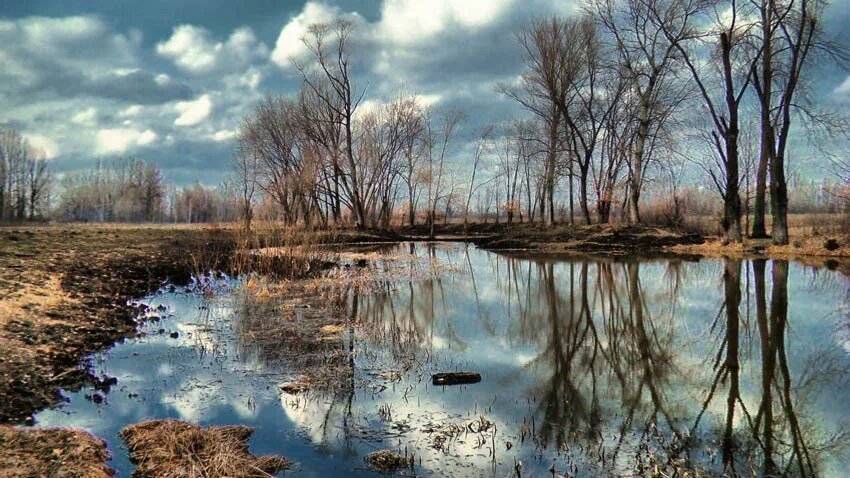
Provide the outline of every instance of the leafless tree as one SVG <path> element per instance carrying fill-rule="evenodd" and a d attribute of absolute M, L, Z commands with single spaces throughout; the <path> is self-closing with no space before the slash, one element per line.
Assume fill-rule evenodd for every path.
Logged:
<path fill-rule="evenodd" d="M 44 151 L 32 147 L 26 137 L 16 130 L 10 129 L 0 130 L 0 222 L 7 221 L 16 221 L 33 220 L 38 216 L 42 216 L 45 211 L 44 202 L 50 178 L 47 169 L 47 162 Z"/>
<path fill-rule="evenodd" d="M 563 83 L 567 93 L 558 96 L 563 99 L 557 105 L 568 131 L 568 147 L 574 156 L 579 172 L 579 204 L 586 223 L 591 224 L 590 210 L 588 203 L 588 185 L 591 169 L 591 163 L 597 151 L 602 132 L 609 118 L 613 113 L 624 91 L 622 79 L 604 64 L 603 46 L 600 42 L 594 20 L 588 16 L 582 16 L 574 19 L 564 20 L 566 27 L 563 43 L 573 46 L 565 52 L 564 65 L 576 65 L 575 72 L 570 81 Z M 571 71 L 573 67 L 568 67 L 565 71 Z"/>
<path fill-rule="evenodd" d="M 427 175 L 428 223 L 430 227 L 430 236 L 434 236 L 434 227 L 436 220 L 436 211 L 437 205 L 445 193 L 444 175 L 447 167 L 446 161 L 458 128 L 465 119 L 465 115 L 457 110 L 448 109 L 436 112 L 428 110 L 425 115 L 424 144 L 425 157 L 427 165 Z"/>
<path fill-rule="evenodd" d="M 619 71 L 628 83 L 626 95 L 634 98 L 635 106 L 632 117 L 622 121 L 633 138 L 621 145 L 628 147 L 627 162 L 628 166 L 629 220 L 634 223 L 640 222 L 639 204 L 647 166 L 651 159 L 651 146 L 660 130 L 666 127 L 672 115 L 681 104 L 687 91 L 678 75 L 681 63 L 674 43 L 682 40 L 687 33 L 686 17 L 676 14 L 678 0 L 590 0 L 588 9 L 597 19 L 611 38 L 617 53 Z M 649 21 L 653 11 L 658 15 L 658 22 Z M 636 122 L 633 128 L 625 125 L 626 120 Z M 670 38 L 662 33 L 662 29 L 670 33 Z"/>
<path fill-rule="evenodd" d="M 476 178 L 478 170 L 482 160 L 489 151 L 490 147 L 490 138 L 494 127 L 488 125 L 483 130 L 480 135 L 476 144 L 473 156 L 473 160 L 469 183 L 467 187 L 467 194 L 464 205 L 464 215 L 463 222 L 464 232 L 467 232 L 470 202 L 473 196 L 480 187 L 487 183 L 476 184 Z"/>
<path fill-rule="evenodd" d="M 343 19 L 339 19 L 330 24 L 315 24 L 310 26 L 302 42 L 312 54 L 314 62 L 310 65 L 293 60 L 305 84 L 322 102 L 329 112 L 328 117 L 342 128 L 343 136 L 343 156 L 345 160 L 345 167 L 340 177 L 342 186 L 348 197 L 357 227 L 365 227 L 367 223 L 367 208 L 366 199 L 361 194 L 363 186 L 358 180 L 363 174 L 359 170 L 354 151 L 354 115 L 365 93 L 365 89 L 357 91 L 353 85 L 351 76 L 352 62 L 352 38 L 354 27 L 353 22 Z"/>
<path fill-rule="evenodd" d="M 820 21 L 827 2 L 820 0 L 749 0 L 758 16 L 758 25 L 753 30 L 751 62 L 753 85 L 758 100 L 761 126 L 761 151 L 759 159 L 752 236 L 765 237 L 765 192 L 768 173 L 772 222 L 772 237 L 775 244 L 788 244 L 788 197 L 786 171 L 786 160 L 794 113 L 800 113 L 803 119 L 818 120 L 805 101 L 805 82 L 818 56 L 846 62 L 847 50 L 825 40 Z"/>
<path fill-rule="evenodd" d="M 720 178 L 715 168 L 704 165 L 723 198 L 723 218 L 724 242 L 738 242 L 742 241 L 739 164 L 739 111 L 741 102 L 750 85 L 751 76 L 747 67 L 742 65 L 739 54 L 746 31 L 750 25 L 739 22 L 739 6 L 737 0 L 732 0 L 728 19 L 715 9 L 713 5 L 697 0 L 678 0 L 670 10 L 650 9 L 650 18 L 680 54 L 696 86 L 711 123 L 710 141 L 718 160 L 717 164 L 724 175 Z M 707 47 L 719 62 L 719 67 L 699 56 Z M 697 28 L 713 19 L 718 20 L 708 29 Z M 665 18 L 672 15 L 680 18 L 674 23 L 666 22 Z M 681 28 L 671 28 L 671 25 L 681 25 Z"/>
<path fill-rule="evenodd" d="M 260 171 L 260 162 L 257 152 L 243 143 L 241 143 L 234 157 L 234 168 L 236 172 L 237 181 L 241 210 L 241 214 L 244 224 L 246 234 L 250 235 L 253 216 L 254 202 L 258 187 L 258 183 Z"/>
<path fill-rule="evenodd" d="M 421 172 L 423 153 L 423 136 L 425 128 L 424 110 L 413 95 L 408 98 L 400 99 L 398 105 L 398 119 L 401 124 L 402 135 L 401 140 L 401 152 L 404 158 L 404 164 L 402 170 L 402 175 L 407 191 L 407 221 L 410 226 L 415 225 L 416 212 L 421 194 L 421 187 L 422 183 Z"/>

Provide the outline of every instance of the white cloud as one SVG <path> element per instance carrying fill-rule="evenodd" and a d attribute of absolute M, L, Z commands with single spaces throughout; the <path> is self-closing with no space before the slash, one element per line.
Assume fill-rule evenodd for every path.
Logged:
<path fill-rule="evenodd" d="M 131 105 L 118 113 L 118 116 L 123 118 L 137 116 L 143 109 L 141 105 Z"/>
<path fill-rule="evenodd" d="M 97 117 L 97 109 L 93 107 L 88 108 L 79 112 L 72 117 L 71 121 L 77 124 L 84 125 L 91 125 L 96 123 Z"/>
<path fill-rule="evenodd" d="M 389 0 L 383 4 L 380 21 L 377 30 L 380 37 L 393 43 L 408 44 L 431 39 L 453 25 L 465 28 L 477 28 L 491 23 L 513 3 L 511 0 L 435 0 L 426 2 L 418 0 Z"/>
<path fill-rule="evenodd" d="M 232 130 L 221 130 L 216 132 L 213 136 L 213 140 L 218 141 L 226 141 L 231 139 L 236 136 L 236 132 Z"/>
<path fill-rule="evenodd" d="M 101 21 L 94 17 L 82 16 L 73 16 L 61 18 L 37 17 L 29 17 L 20 22 L 21 31 L 33 42 L 48 45 L 55 45 L 63 42 L 89 40 L 97 37 L 105 33 L 105 28 Z"/>
<path fill-rule="evenodd" d="M 253 31 L 248 27 L 242 27 L 235 30 L 230 36 L 226 42 L 218 42 L 214 41 L 209 31 L 202 27 L 191 25 L 181 25 L 174 28 L 171 37 L 167 40 L 156 45 L 156 50 L 159 55 L 172 59 L 179 68 L 192 74 L 204 74 L 220 68 L 236 69 L 244 66 L 256 58 L 264 57 L 268 54 L 267 47 L 262 43 L 258 41 Z M 168 76 L 161 80 L 157 76 L 157 81 L 168 81 Z"/>
<path fill-rule="evenodd" d="M 180 115 L 174 122 L 174 126 L 190 126 L 195 125 L 206 119 L 209 115 L 212 109 L 212 102 L 208 94 L 204 94 L 196 100 L 179 102 L 174 106 Z"/>
<path fill-rule="evenodd" d="M 343 15 L 339 8 L 313 1 L 308 1 L 299 14 L 291 18 L 289 22 L 283 27 L 276 42 L 275 47 L 271 54 L 271 61 L 283 68 L 289 68 L 291 58 L 298 58 L 306 53 L 307 49 L 302 40 L 310 25 L 320 23 L 328 23 L 342 16 L 354 19 L 361 19 L 356 13 Z"/>
<path fill-rule="evenodd" d="M 191 72 L 202 73 L 211 70 L 215 64 L 216 58 L 215 46 L 210 44 L 206 29 L 189 25 L 181 25 L 174 28 L 172 35 L 166 42 L 158 43 L 156 47 L 157 53 L 173 59 L 177 66 Z"/>
<path fill-rule="evenodd" d="M 116 128 L 114 129 L 103 129 L 97 132 L 95 152 L 98 154 L 123 153 L 132 147 L 148 145 L 154 142 L 157 138 L 157 134 L 153 131 L 149 129 L 142 131 L 130 128 Z"/>

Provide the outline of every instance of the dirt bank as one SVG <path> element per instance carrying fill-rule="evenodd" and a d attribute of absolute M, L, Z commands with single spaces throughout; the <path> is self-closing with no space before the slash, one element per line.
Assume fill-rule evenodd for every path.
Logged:
<path fill-rule="evenodd" d="M 551 228 L 541 224 L 471 224 L 465 229 L 461 223 L 435 226 L 435 240 L 460 240 L 472 242 L 478 246 L 490 250 L 517 250 L 521 249 L 544 252 L 576 252 L 587 253 L 592 252 L 622 254 L 659 251 L 663 248 L 674 245 L 700 244 L 704 239 L 700 235 L 663 228 L 650 226 L 608 225 L 557 225 Z M 425 225 L 414 227 L 404 227 L 397 230 L 400 235 L 413 239 L 427 238 L 430 231 Z"/>
<path fill-rule="evenodd" d="M 157 288 L 167 279 L 178 281 L 187 280 L 193 268 L 206 267 L 228 255 L 233 248 L 232 234 L 219 229 L 202 228 L 128 227 L 74 227 L 0 228 L 0 373 L 0 423 L 26 423 L 34 412 L 59 400 L 58 388 L 73 389 L 88 381 L 97 380 L 78 366 L 86 356 L 135 331 L 134 316 L 139 312 L 126 305 L 127 300 L 141 296 Z"/>
<path fill-rule="evenodd" d="M 166 280 L 185 282 L 193 272 L 217 268 L 227 269 L 236 244 L 235 229 L 205 226 L 103 226 L 71 225 L 35 227 L 0 227 L 0 424 L 30 424 L 34 413 L 61 400 L 59 389 L 74 390 L 87 383 L 106 390 L 113 383 L 94 376 L 81 366 L 87 356 L 135 333 L 137 325 L 134 319 L 140 311 L 127 306 L 127 301 L 155 290 Z M 0 460 L 0 476 L 43 476 L 37 472 L 28 475 L 22 464 L 28 459 L 33 471 L 52 466 L 73 471 L 79 454 L 65 452 L 82 449 L 96 451 L 82 456 L 93 468 L 108 470 L 103 464 L 108 457 L 104 444 L 84 432 L 73 430 L 44 431 L 4 427 L 0 436 L 0 456 L 17 457 L 21 450 L 29 450 L 29 454 L 14 463 Z M 327 231 L 312 234 L 308 241 L 315 243 L 349 243 L 393 240 L 394 236 L 363 231 Z M 62 442 L 44 441 L 39 438 L 52 432 Z M 91 472 L 67 476 L 100 476 Z"/>

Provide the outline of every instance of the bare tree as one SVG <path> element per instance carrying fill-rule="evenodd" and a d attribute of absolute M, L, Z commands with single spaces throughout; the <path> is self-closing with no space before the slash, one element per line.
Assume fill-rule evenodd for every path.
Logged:
<path fill-rule="evenodd" d="M 457 129 L 465 119 L 465 115 L 457 110 L 440 110 L 435 116 L 432 111 L 426 111 L 425 119 L 424 148 L 427 165 L 428 223 L 430 227 L 430 236 L 434 237 L 434 227 L 436 220 L 436 212 L 437 204 L 444 194 L 444 174 L 446 170 L 446 160 Z"/>
<path fill-rule="evenodd" d="M 312 67 L 293 60 L 305 83 L 330 111 L 332 120 L 341 126 L 344 139 L 343 155 L 346 161 L 346 170 L 341 173 L 341 184 L 349 199 L 351 208 L 358 228 L 366 227 L 367 221 L 367 207 L 366 200 L 361 194 L 363 185 L 357 179 L 361 175 L 354 153 L 354 115 L 365 93 L 365 89 L 357 92 L 352 84 L 351 75 L 352 59 L 350 51 L 354 26 L 349 20 L 339 19 L 330 24 L 315 24 L 310 26 L 303 42 L 313 56 L 315 63 Z M 330 86 L 324 89 L 320 84 Z"/>
<path fill-rule="evenodd" d="M 590 0 L 589 9 L 612 38 L 618 55 L 619 70 L 628 83 L 628 95 L 634 97 L 636 105 L 631 119 L 637 124 L 630 130 L 634 140 L 628 142 L 629 152 L 627 158 L 628 162 L 629 220 L 634 223 L 640 222 L 639 204 L 647 165 L 651 159 L 650 146 L 661 129 L 666 126 L 675 110 L 682 104 L 686 90 L 677 75 L 680 67 L 679 54 L 674 43 L 682 40 L 687 33 L 686 23 L 687 17 L 677 14 L 678 0 Z M 657 14 L 658 22 L 649 21 L 653 11 Z M 662 33 L 662 29 L 670 33 L 670 38 Z"/>
<path fill-rule="evenodd" d="M 496 156 L 498 160 L 498 175 L 504 185 L 505 195 L 505 202 L 500 206 L 506 213 L 507 224 L 512 224 L 515 212 L 522 210 L 519 201 L 520 171 L 525 156 L 527 143 L 523 141 L 520 123 L 513 123 L 503 125 L 496 151 Z"/>
<path fill-rule="evenodd" d="M 464 233 L 467 232 L 469 209 L 471 200 L 477 189 L 487 182 L 476 185 L 476 177 L 479 166 L 483 158 L 490 149 L 490 137 L 493 130 L 493 126 L 486 126 L 483 130 L 477 141 L 473 157 L 473 161 L 470 179 L 467 188 L 467 194 L 464 206 L 464 216 L 463 221 Z"/>
<path fill-rule="evenodd" d="M 570 43 L 567 31 L 575 28 L 575 22 L 566 21 L 556 16 L 546 20 L 535 21 L 520 31 L 517 38 L 523 52 L 523 58 L 526 68 L 518 85 L 500 85 L 501 91 L 515 100 L 540 119 L 545 128 L 546 133 L 542 199 L 540 203 L 541 213 L 548 225 L 555 224 L 554 198 L 559 151 L 563 144 L 560 136 L 562 129 L 560 105 L 567 102 L 568 86 L 578 75 L 578 66 L 574 60 L 577 45 Z"/>
<path fill-rule="evenodd" d="M 846 61 L 847 53 L 844 49 L 824 40 L 820 19 L 827 2 L 819 0 L 750 0 L 759 16 L 759 28 L 755 29 L 753 44 L 752 67 L 753 84 L 760 110 L 761 134 L 761 150 L 758 168 L 752 236 L 765 237 L 765 191 L 768 172 L 772 221 L 772 235 L 774 244 L 788 244 L 788 194 L 785 162 L 790 138 L 792 133 L 793 112 L 802 113 L 803 118 L 816 119 L 811 110 L 805 106 L 804 93 L 801 89 L 818 53 L 834 60 Z"/>
<path fill-rule="evenodd" d="M 401 140 L 401 151 L 404 157 L 404 164 L 402 170 L 402 175 L 407 191 L 407 221 L 410 226 L 415 225 L 416 213 L 421 193 L 421 180 L 420 173 L 423 146 L 423 134 L 425 130 L 424 115 L 424 109 L 417 103 L 416 97 L 412 96 L 406 99 L 400 99 L 398 106 L 398 119 L 401 124 L 402 135 Z"/>
<path fill-rule="evenodd" d="M 260 163 L 257 152 L 243 143 L 241 143 L 234 157 L 234 166 L 238 183 L 240 205 L 241 207 L 241 215 L 244 222 L 245 231 L 247 235 L 251 235 L 251 226 L 253 218 L 254 199 L 257 191 L 260 171 Z"/>
<path fill-rule="evenodd" d="M 719 178 L 715 169 L 709 166 L 705 167 L 721 194 L 724 203 L 722 224 L 725 242 L 738 242 L 742 241 L 738 142 L 739 128 L 739 110 L 741 101 L 749 86 L 751 77 L 747 68 L 742 68 L 737 56 L 741 48 L 747 25 L 741 26 L 738 21 L 739 9 L 737 0 L 732 0 L 728 19 L 699 0 L 677 0 L 672 9 L 664 11 L 652 7 L 650 18 L 680 54 L 696 85 L 711 123 L 710 141 L 718 160 L 717 164 L 722 171 L 723 177 Z M 705 41 L 719 39 L 715 53 L 719 58 L 719 68 L 713 67 L 698 57 L 700 52 L 704 52 Z M 707 22 L 708 18 L 723 19 L 707 31 L 698 29 L 696 24 L 699 19 Z M 680 17 L 673 25 L 682 25 L 674 30 L 664 18 L 671 15 Z M 715 93 L 712 80 L 719 84 Z"/>
<path fill-rule="evenodd" d="M 566 93 L 558 96 L 562 100 L 556 105 L 568 129 L 568 147 L 574 156 L 579 172 L 579 204 L 586 223 L 591 224 L 590 210 L 588 203 L 588 184 L 591 168 L 591 163 L 597 150 L 602 132 L 609 117 L 615 110 L 624 90 L 621 78 L 611 74 L 613 72 L 603 64 L 603 47 L 599 40 L 595 24 L 592 18 L 587 15 L 563 21 L 565 26 L 563 43 L 571 46 L 564 54 L 563 65 L 576 65 L 576 67 L 566 67 L 565 72 L 575 71 L 574 75 L 570 73 L 571 80 L 562 84 L 566 89 Z"/>

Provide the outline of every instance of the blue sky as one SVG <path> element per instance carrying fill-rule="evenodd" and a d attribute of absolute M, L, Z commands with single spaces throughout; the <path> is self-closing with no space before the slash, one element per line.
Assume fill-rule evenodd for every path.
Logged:
<path fill-rule="evenodd" d="M 242 117 L 265 95 L 295 92 L 299 83 L 286 58 L 303 53 L 299 38 L 306 25 L 344 15 L 356 22 L 361 39 L 356 80 L 367 89 L 367 100 L 380 101 L 402 90 L 420 95 L 425 102 L 462 109 L 469 117 L 470 132 L 477 125 L 505 119 L 520 113 L 514 104 L 495 90 L 498 83 L 515 79 L 522 69 L 513 34 L 533 17 L 576 12 L 575 2 L 554 0 L 363 0 L 315 2 L 255 0 L 251 1 L 107 1 L 32 0 L 0 2 L 0 125 L 19 129 L 51 157 L 53 171 L 64 172 L 91 167 L 97 159 L 132 155 L 159 163 L 170 182 L 216 184 L 229 173 L 234 141 Z M 850 113 L 850 78 L 833 65 L 823 65 L 817 79 L 817 99 Z M 825 29 L 842 43 L 850 46 L 850 0 L 837 0 L 829 7 Z"/>

